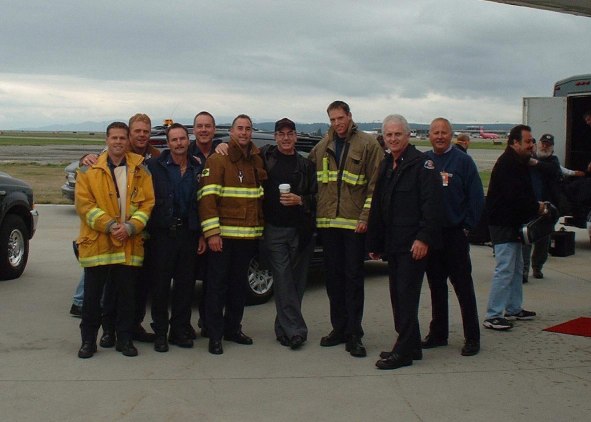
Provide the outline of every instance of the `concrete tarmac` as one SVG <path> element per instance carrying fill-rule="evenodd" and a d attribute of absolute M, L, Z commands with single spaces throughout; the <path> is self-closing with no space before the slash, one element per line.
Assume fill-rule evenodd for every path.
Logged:
<path fill-rule="evenodd" d="M 390 349 L 395 338 L 385 263 L 367 263 L 364 327 L 368 358 L 354 358 L 344 351 L 344 345 L 326 349 L 319 346 L 320 338 L 330 331 L 327 297 L 322 282 L 311 282 L 304 299 L 303 311 L 309 327 L 309 340 L 300 350 L 292 351 L 276 343 L 272 327 L 275 314 L 273 302 L 246 309 L 243 330 L 255 340 L 251 347 L 224 342 L 224 354 L 218 357 L 207 353 L 207 339 L 198 338 L 193 349 L 182 349 L 172 345 L 169 353 L 156 353 L 150 344 L 136 343 L 140 354 L 134 358 L 125 357 L 111 349 L 100 349 L 92 359 L 82 360 L 75 356 L 80 345 L 79 320 L 69 316 L 70 301 L 81 271 L 71 251 L 71 241 L 77 234 L 79 221 L 72 206 L 38 206 L 40 217 L 39 230 L 32 241 L 28 266 L 21 279 L 0 282 L 0 421 L 304 421 L 489 421 L 588 421 L 591 413 L 591 338 L 544 332 L 544 328 L 581 316 L 591 316 L 591 248 L 586 231 L 576 230 L 576 255 L 563 258 L 551 257 L 544 268 L 545 279 L 531 281 L 524 286 L 524 308 L 538 312 L 537 320 L 520 322 L 508 333 L 482 329 L 482 351 L 474 357 L 462 357 L 459 352 L 464 340 L 456 296 L 450 291 L 450 345 L 424 351 L 424 360 L 394 371 L 379 371 L 374 365 L 380 351 Z M 475 285 L 481 319 L 485 311 L 494 260 L 490 247 L 472 246 Z M 425 281 L 421 298 L 420 317 L 422 332 L 425 336 L 430 318 L 429 289 Z M 196 326 L 198 314 L 195 306 L 192 324 Z"/>

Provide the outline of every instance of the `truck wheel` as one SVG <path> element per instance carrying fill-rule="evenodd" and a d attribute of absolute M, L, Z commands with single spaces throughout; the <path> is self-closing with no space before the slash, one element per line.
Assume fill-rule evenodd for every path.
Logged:
<path fill-rule="evenodd" d="M 29 240 L 28 231 L 25 224 L 21 218 L 15 215 L 8 214 L 5 218 L 0 230 L 0 279 L 7 280 L 18 278 L 23 273 L 28 259 L 29 247 Z"/>
<path fill-rule="evenodd" d="M 246 303 L 248 305 L 258 305 L 267 302 L 273 294 L 273 278 L 270 270 L 262 268 L 259 262 L 258 257 L 254 257 L 250 262 L 248 270 L 248 281 Z"/>

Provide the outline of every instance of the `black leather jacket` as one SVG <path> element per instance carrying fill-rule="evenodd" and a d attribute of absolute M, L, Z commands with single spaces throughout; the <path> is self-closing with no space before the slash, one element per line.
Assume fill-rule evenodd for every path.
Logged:
<path fill-rule="evenodd" d="M 408 253 L 414 241 L 419 240 L 425 243 L 431 248 L 439 248 L 441 241 L 441 234 L 440 230 L 444 211 L 442 207 L 442 192 L 441 179 L 434 167 L 433 163 L 428 157 L 410 144 L 400 157 L 397 170 L 392 170 L 393 159 L 392 155 L 387 155 L 380 165 L 378 178 L 373 196 L 368 224 L 367 247 L 369 252 L 382 253 L 386 255 L 400 253 Z"/>
<path fill-rule="evenodd" d="M 298 223 L 300 239 L 300 244 L 303 248 L 312 237 L 316 226 L 315 222 L 316 216 L 316 196 L 318 189 L 315 165 L 309 160 L 296 152 L 297 162 L 294 177 L 295 182 L 292 187 L 292 191 L 302 197 L 303 202 L 301 219 Z M 263 160 L 265 168 L 269 172 L 277 164 L 277 154 L 281 154 L 277 150 L 277 146 L 269 144 L 263 146 L 260 150 L 260 155 Z"/>

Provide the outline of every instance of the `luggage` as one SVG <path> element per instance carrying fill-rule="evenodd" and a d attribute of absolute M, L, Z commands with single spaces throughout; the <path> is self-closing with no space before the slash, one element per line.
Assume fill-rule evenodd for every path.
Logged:
<path fill-rule="evenodd" d="M 555 206 L 548 202 L 546 202 L 548 213 L 537 217 L 521 227 L 521 232 L 522 242 L 527 245 L 530 245 L 539 240 L 552 234 L 554 230 L 554 226 L 558 220 L 559 213 Z"/>
<path fill-rule="evenodd" d="M 551 235 L 551 240 L 550 244 L 549 253 L 553 256 L 560 257 L 564 257 L 572 255 L 575 253 L 575 232 L 571 231 L 567 231 L 564 227 L 558 231 L 554 231 Z"/>

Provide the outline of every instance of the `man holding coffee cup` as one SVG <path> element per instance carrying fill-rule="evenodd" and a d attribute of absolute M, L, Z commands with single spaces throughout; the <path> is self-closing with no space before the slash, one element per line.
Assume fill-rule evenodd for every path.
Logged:
<path fill-rule="evenodd" d="M 266 145 L 261 148 L 260 154 L 263 159 L 268 178 L 264 183 L 265 195 L 263 205 L 265 219 L 264 240 L 269 265 L 273 274 L 275 298 L 277 313 L 275 321 L 275 333 L 278 341 L 284 346 L 298 349 L 307 340 L 307 327 L 301 312 L 301 305 L 306 284 L 308 268 L 314 245 L 313 241 L 315 196 L 317 191 L 316 174 L 313 164 L 295 151 L 297 136 L 295 123 L 289 119 L 283 118 L 275 123 L 275 140 L 277 145 Z"/>

